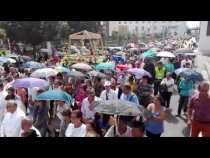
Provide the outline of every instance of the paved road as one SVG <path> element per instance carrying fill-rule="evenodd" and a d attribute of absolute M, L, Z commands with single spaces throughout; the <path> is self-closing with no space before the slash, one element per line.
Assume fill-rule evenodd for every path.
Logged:
<path fill-rule="evenodd" d="M 171 99 L 171 101 L 170 108 L 172 109 L 171 113 L 167 119 L 164 124 L 165 129 L 163 134 L 162 137 L 185 137 L 189 135 L 189 132 L 186 127 L 186 117 L 182 115 L 184 117 L 182 118 L 175 117 L 176 113 L 177 114 L 178 103 L 179 97 L 178 95 L 173 95 Z M 196 70 L 202 74 L 205 80 L 209 82 L 210 80 L 210 67 L 209 62 L 210 64 L 210 57 L 209 57 L 198 55 L 195 60 Z"/>

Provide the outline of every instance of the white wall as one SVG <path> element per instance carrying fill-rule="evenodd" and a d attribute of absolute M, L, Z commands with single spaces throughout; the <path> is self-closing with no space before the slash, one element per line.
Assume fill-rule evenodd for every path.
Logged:
<path fill-rule="evenodd" d="M 210 36 L 207 36 L 207 26 L 208 22 L 206 21 L 201 21 L 200 26 L 200 34 L 199 47 L 198 45 L 199 49 L 198 47 L 199 52 L 200 52 L 204 55 L 210 55 Z"/>

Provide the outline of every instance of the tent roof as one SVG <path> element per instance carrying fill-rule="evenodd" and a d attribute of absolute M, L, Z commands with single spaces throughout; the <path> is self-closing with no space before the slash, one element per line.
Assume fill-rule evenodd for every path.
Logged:
<path fill-rule="evenodd" d="M 71 40 L 75 40 L 88 39 L 101 39 L 101 35 L 99 34 L 94 33 L 86 31 L 85 29 L 84 31 L 83 31 L 76 33 L 70 35 L 69 37 Z"/>

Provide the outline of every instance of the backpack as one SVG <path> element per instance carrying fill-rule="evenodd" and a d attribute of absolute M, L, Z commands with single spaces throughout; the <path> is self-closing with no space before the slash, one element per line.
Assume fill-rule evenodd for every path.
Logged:
<path fill-rule="evenodd" d="M 168 88 L 167 88 L 166 84 L 161 84 L 159 88 L 159 92 L 162 93 L 168 92 Z"/>

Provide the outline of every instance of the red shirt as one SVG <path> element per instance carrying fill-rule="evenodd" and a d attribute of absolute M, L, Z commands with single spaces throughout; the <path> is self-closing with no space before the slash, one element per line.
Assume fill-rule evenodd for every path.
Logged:
<path fill-rule="evenodd" d="M 203 122 L 207 122 L 210 123 L 210 96 L 206 99 L 201 100 L 201 98 L 199 98 L 199 95 L 195 95 L 191 100 L 189 106 L 189 107 L 193 109 L 193 119 L 197 121 Z"/>

